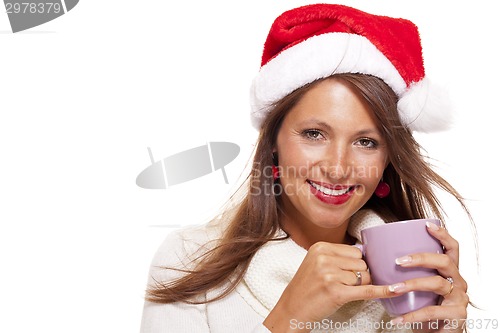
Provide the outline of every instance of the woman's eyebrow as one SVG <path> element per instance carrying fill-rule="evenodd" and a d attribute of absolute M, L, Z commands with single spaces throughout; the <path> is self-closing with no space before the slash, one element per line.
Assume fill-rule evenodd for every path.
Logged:
<path fill-rule="evenodd" d="M 324 128 L 330 130 L 331 128 L 331 126 L 325 122 L 317 119 L 312 118 L 314 119 L 308 119 L 299 123 L 299 125 L 304 126 L 315 126 Z"/>
<path fill-rule="evenodd" d="M 312 118 L 314 119 L 308 119 L 303 121 L 298 124 L 303 127 L 306 126 L 313 126 L 323 128 L 327 130 L 331 130 L 332 128 L 329 124 L 321 120 Z M 359 130 L 354 133 L 354 135 L 360 136 L 365 135 L 380 135 L 380 131 L 378 129 L 374 128 L 365 128 Z"/>
<path fill-rule="evenodd" d="M 360 130 L 355 133 L 357 135 L 374 135 L 372 134 L 380 135 L 380 133 L 378 129 L 373 128 L 367 128 L 369 129 L 364 129 Z"/>

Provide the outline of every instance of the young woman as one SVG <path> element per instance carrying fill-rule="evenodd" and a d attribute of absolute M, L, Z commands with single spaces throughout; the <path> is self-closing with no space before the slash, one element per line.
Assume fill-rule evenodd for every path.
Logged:
<path fill-rule="evenodd" d="M 410 253 L 397 262 L 403 267 L 425 267 L 437 270 L 438 275 L 389 286 L 372 286 L 369 272 L 360 251 L 352 245 L 359 241 L 359 231 L 371 225 L 409 219 L 433 217 L 444 218 L 434 190 L 436 186 L 455 196 L 467 211 L 458 193 L 425 162 L 411 131 L 434 131 L 442 128 L 447 117 L 445 105 L 437 88 L 432 87 L 425 76 L 417 27 L 407 20 L 371 15 L 346 6 L 321 4 L 297 8 L 284 13 L 274 21 L 265 45 L 261 70 L 252 85 L 252 117 L 254 124 L 260 131 L 251 173 L 239 199 L 235 198 L 223 213 L 207 225 L 175 232 L 166 239 L 153 260 L 141 332 L 359 332 L 408 331 L 461 332 L 468 302 L 467 286 L 458 269 L 458 244 L 444 228 L 429 228 L 429 233 L 441 242 L 446 250 L 444 254 Z M 431 291 L 442 296 L 442 304 L 425 308 L 391 319 L 375 299 L 393 297 L 411 291 Z"/>

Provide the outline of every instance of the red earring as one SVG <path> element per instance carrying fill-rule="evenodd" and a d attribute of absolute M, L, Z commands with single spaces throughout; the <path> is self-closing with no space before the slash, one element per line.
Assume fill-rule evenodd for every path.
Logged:
<path fill-rule="evenodd" d="M 276 181 L 279 177 L 279 170 L 277 166 L 276 165 L 272 165 L 272 172 L 274 181 Z"/>
<path fill-rule="evenodd" d="M 376 196 L 380 198 L 384 198 L 388 196 L 390 192 L 390 186 L 385 182 L 381 181 L 378 185 L 374 192 Z"/>

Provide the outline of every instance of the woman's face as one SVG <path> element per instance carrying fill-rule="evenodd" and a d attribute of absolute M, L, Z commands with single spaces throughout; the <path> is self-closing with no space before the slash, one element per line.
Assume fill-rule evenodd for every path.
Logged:
<path fill-rule="evenodd" d="M 387 164 L 387 154 L 386 143 L 377 126 L 372 112 L 366 104 L 347 83 L 337 79 L 328 79 L 322 81 L 309 90 L 285 117 L 278 133 L 275 150 L 278 155 L 280 173 L 281 195 L 284 211 L 283 222 L 292 238 L 304 238 L 303 243 L 313 243 L 320 240 L 341 242 L 344 238 L 349 218 L 368 201 L 378 184 Z"/>

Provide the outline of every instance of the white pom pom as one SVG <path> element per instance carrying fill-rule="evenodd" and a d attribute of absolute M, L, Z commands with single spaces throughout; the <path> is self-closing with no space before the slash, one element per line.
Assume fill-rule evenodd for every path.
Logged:
<path fill-rule="evenodd" d="M 411 84 L 407 91 L 401 97 L 398 103 L 398 108 L 402 123 L 407 126 L 412 130 L 419 132 L 435 132 L 448 129 L 452 123 L 452 105 L 448 94 L 444 88 L 434 85 L 426 77 L 419 82 Z"/>

